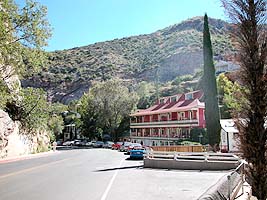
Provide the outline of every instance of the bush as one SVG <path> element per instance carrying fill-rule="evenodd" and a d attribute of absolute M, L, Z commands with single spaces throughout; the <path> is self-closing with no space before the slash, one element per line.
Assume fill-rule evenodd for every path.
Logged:
<path fill-rule="evenodd" d="M 208 142 L 208 138 L 207 134 L 206 129 L 200 128 L 193 128 L 192 130 L 191 128 L 190 135 L 190 140 L 193 142 L 198 142 L 202 144 L 207 144 Z"/>

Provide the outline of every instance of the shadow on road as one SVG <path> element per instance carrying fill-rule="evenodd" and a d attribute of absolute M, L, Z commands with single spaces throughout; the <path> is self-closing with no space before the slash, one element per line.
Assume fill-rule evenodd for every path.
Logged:
<path fill-rule="evenodd" d="M 127 169 L 136 168 L 140 169 L 138 168 L 143 168 L 143 165 L 134 165 L 136 166 L 131 166 L 119 167 L 104 169 L 94 171 L 97 172 L 102 172 L 107 171 L 120 170 Z"/>
<path fill-rule="evenodd" d="M 60 151 L 70 150 L 85 149 L 93 149 L 90 147 L 85 147 L 71 146 L 57 146 L 56 149 Z"/>
<path fill-rule="evenodd" d="M 131 158 L 129 157 L 124 160 L 131 161 L 135 161 L 140 160 L 138 161 L 143 161 L 143 158 Z"/>

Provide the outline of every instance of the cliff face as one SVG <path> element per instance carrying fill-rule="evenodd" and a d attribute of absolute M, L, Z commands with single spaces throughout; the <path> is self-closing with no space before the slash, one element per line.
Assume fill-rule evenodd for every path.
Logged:
<path fill-rule="evenodd" d="M 202 33 L 203 21 L 202 17 L 196 17 L 155 32 L 151 34 L 135 36 L 103 42 L 97 43 L 91 45 L 53 52 L 49 54 L 49 62 L 48 66 L 43 68 L 43 71 L 21 82 L 23 86 L 41 87 L 48 91 L 49 98 L 54 101 L 59 101 L 66 103 L 74 99 L 79 99 L 84 92 L 87 91 L 94 80 L 105 80 L 111 77 L 118 77 L 133 82 L 144 80 L 151 81 L 155 79 L 157 73 L 160 81 L 168 81 L 174 79 L 177 75 L 192 74 L 202 66 Z M 222 60 L 234 51 L 233 46 L 230 40 L 228 33 L 231 27 L 229 24 L 221 20 L 209 19 L 212 36 L 214 54 L 218 60 Z"/>
<path fill-rule="evenodd" d="M 37 131 L 36 134 L 32 135 L 28 135 L 24 133 L 21 133 L 19 129 L 19 122 L 15 122 L 9 117 L 8 113 L 7 113 L 2 110 L 0 110 L 0 128 L 1 126 L 0 133 L 0 159 L 10 157 L 24 155 L 32 153 L 35 153 L 46 149 L 41 149 L 43 148 L 47 148 L 50 142 L 49 136 L 47 132 L 43 131 Z"/>

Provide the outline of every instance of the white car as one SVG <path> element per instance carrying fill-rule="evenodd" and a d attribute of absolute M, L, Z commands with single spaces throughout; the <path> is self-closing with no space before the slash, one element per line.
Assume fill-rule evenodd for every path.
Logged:
<path fill-rule="evenodd" d="M 66 146 L 73 146 L 74 145 L 74 141 L 66 141 L 61 145 Z"/>
<path fill-rule="evenodd" d="M 89 147 L 92 147 L 94 144 L 95 143 L 97 142 L 95 141 L 90 141 L 85 144 L 85 145 Z"/>
<path fill-rule="evenodd" d="M 120 147 L 119 151 L 123 152 L 127 152 L 128 148 L 132 143 L 130 142 L 124 142 Z"/>
<path fill-rule="evenodd" d="M 110 148 L 111 149 L 113 144 L 115 143 L 111 141 L 108 141 L 104 143 L 103 148 Z"/>

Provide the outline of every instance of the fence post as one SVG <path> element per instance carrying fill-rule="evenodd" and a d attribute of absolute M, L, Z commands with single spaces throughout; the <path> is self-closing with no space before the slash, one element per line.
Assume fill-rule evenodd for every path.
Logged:
<path fill-rule="evenodd" d="M 228 199 L 231 200 L 231 175 L 229 175 L 227 176 L 228 182 Z"/>
<path fill-rule="evenodd" d="M 208 153 L 206 151 L 204 155 L 205 157 L 205 162 L 208 162 Z"/>
<path fill-rule="evenodd" d="M 151 148 L 150 147 L 151 158 L 154 158 L 154 152 L 152 151 L 155 151 Z"/>

